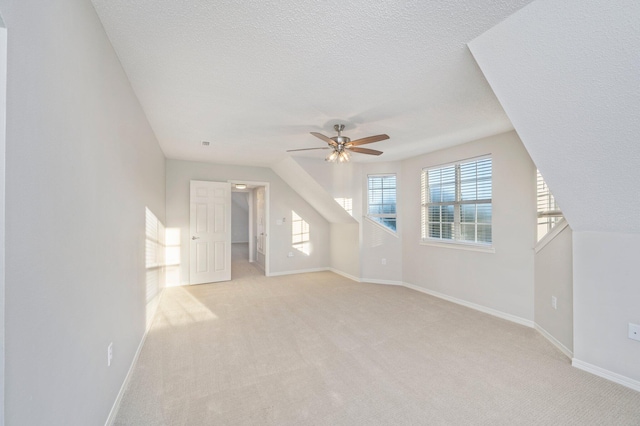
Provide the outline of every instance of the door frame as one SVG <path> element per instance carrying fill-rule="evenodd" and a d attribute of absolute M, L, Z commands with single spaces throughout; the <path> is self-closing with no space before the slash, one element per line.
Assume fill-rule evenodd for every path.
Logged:
<path fill-rule="evenodd" d="M 244 184 L 255 187 L 265 187 L 265 231 L 266 235 L 265 242 L 265 276 L 270 276 L 270 218 L 270 182 L 253 181 L 232 179 L 234 180 L 226 180 L 232 185 L 232 191 L 235 184 Z M 249 221 L 250 243 L 250 252 L 255 246 L 255 230 L 253 226 L 253 203 L 254 199 L 253 195 L 253 191 L 251 191 L 250 216 Z M 252 257 L 250 253 L 250 258 Z"/>

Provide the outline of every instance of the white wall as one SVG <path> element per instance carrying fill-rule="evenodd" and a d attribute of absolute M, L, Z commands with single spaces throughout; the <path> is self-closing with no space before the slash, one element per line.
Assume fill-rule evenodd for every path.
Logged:
<path fill-rule="evenodd" d="M 534 304 L 536 325 L 546 334 L 570 356 L 573 351 L 573 244 L 571 227 L 565 226 L 557 235 L 554 228 L 540 243 L 547 243 L 535 253 L 535 297 Z M 553 308 L 551 302 L 552 295 L 557 298 L 557 309 Z M 563 222 L 556 226 L 562 226 L 567 223 Z M 546 240 L 552 235 L 552 239 Z"/>
<path fill-rule="evenodd" d="M 233 192 L 232 195 L 232 243 L 247 243 L 249 240 L 249 207 L 247 198 L 248 192 Z"/>
<path fill-rule="evenodd" d="M 328 222 L 269 168 L 212 164 L 174 160 L 166 160 L 166 170 L 167 228 L 179 228 L 181 232 L 181 251 L 180 282 L 188 285 L 189 277 L 189 180 L 225 181 L 229 180 L 242 181 L 268 182 L 270 194 L 269 270 L 271 274 L 276 274 L 294 271 L 329 267 L 330 228 Z M 310 224 L 310 236 L 312 243 L 311 253 L 307 256 L 292 248 L 291 243 L 291 214 L 293 210 Z M 277 219 L 287 218 L 283 225 L 277 225 Z M 289 252 L 295 253 L 293 257 L 288 257 Z"/>
<path fill-rule="evenodd" d="M 274 172 L 330 223 L 355 223 L 354 218 L 346 212 L 340 205 L 336 203 L 334 198 L 326 189 L 323 185 L 325 181 L 309 174 L 307 170 L 300 165 L 295 159 L 288 157 L 277 163 L 272 165 L 271 168 Z M 329 167 L 336 166 L 335 164 L 324 164 Z"/>
<path fill-rule="evenodd" d="M 630 385 L 640 392 L 640 342 L 628 338 L 628 323 L 640 324 L 640 273 L 637 268 L 640 257 L 640 235 L 596 232 L 573 232 L 574 278 L 574 361 L 580 361 L 623 376 L 631 380 Z"/>
<path fill-rule="evenodd" d="M 637 53 L 640 49 L 640 3 L 636 0 L 581 0 L 547 1 L 538 0 L 533 2 L 473 41 L 469 46 L 480 67 L 528 150 L 544 176 L 574 232 L 574 355 L 576 359 L 633 380 L 640 390 L 639 343 L 627 339 L 626 323 L 638 320 L 638 275 L 631 265 L 638 260 L 638 248 L 640 196 L 640 148 L 638 137 L 640 130 L 640 90 Z"/>
<path fill-rule="evenodd" d="M 312 158 L 298 157 L 293 159 L 320 185 L 335 199 L 340 198 L 345 198 L 351 202 L 352 210 L 352 215 L 356 221 L 361 221 L 362 212 L 361 207 L 362 199 L 361 184 L 362 170 L 363 164 L 353 162 L 345 163 L 328 163 L 322 159 Z"/>
<path fill-rule="evenodd" d="M 53 2 L 0 0 L 0 8 L 9 33 L 6 156 L 6 424 L 18 425 L 99 425 L 105 422 L 145 330 L 145 205 L 164 221 L 164 157 L 115 54 L 89 1 L 61 0 Z M 107 368 L 106 355 L 109 342 L 114 344 L 113 366 Z"/>
<path fill-rule="evenodd" d="M 359 253 L 359 224 L 330 224 L 330 266 L 336 272 L 341 273 L 353 279 L 359 280 L 361 275 L 361 271 L 360 267 L 361 261 Z"/>
<path fill-rule="evenodd" d="M 519 318 L 532 324 L 534 317 L 533 297 L 534 293 L 534 261 L 533 250 L 536 216 L 535 167 L 514 131 L 428 154 L 404 161 L 402 167 L 403 190 L 401 195 L 403 252 L 403 281 L 417 286 Z M 491 153 L 493 161 L 493 237 L 495 253 L 490 253 L 420 244 L 420 199 L 420 178 L 422 168 L 448 163 Z"/>

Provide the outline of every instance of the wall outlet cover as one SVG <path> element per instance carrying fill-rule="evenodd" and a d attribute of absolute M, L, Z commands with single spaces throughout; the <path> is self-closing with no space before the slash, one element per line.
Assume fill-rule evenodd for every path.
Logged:
<path fill-rule="evenodd" d="M 636 324 L 629 323 L 628 333 L 628 337 L 631 339 L 635 340 L 640 341 L 640 325 Z"/>

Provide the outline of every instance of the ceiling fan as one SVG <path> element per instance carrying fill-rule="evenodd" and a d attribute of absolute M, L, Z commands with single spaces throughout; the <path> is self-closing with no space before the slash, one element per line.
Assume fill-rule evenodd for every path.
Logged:
<path fill-rule="evenodd" d="M 316 132 L 311 132 L 311 134 L 328 143 L 329 147 L 287 150 L 287 152 L 326 149 L 332 149 L 332 152 L 326 157 L 325 161 L 332 162 L 348 162 L 350 159 L 350 152 L 354 152 L 371 155 L 381 155 L 383 152 L 371 149 L 363 148 L 358 148 L 357 146 L 389 139 L 389 135 L 383 134 L 362 138 L 353 141 L 349 138 L 340 134 L 344 129 L 344 124 L 335 124 L 334 127 L 338 134 L 337 136 L 329 137 Z"/>

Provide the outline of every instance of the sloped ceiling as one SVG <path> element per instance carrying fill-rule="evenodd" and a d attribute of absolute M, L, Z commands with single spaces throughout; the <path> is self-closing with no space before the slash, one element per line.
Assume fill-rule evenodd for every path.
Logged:
<path fill-rule="evenodd" d="M 509 121 L 465 44 L 527 4 L 530 0 L 403 1 L 389 2 L 318 0 L 241 1 L 237 0 L 92 0 L 167 158 L 234 164 L 271 165 L 287 157 L 285 150 L 326 146 L 308 133 L 316 130 L 332 136 L 334 122 L 346 124 L 345 134 L 353 139 L 379 133 L 388 133 L 392 139 L 369 146 L 386 152 L 379 160 L 394 160 L 512 129 Z M 308 151 L 294 155 L 325 156 L 325 151 Z M 377 158 L 358 154 L 353 160 L 373 161 Z M 208 149 L 200 141 L 210 141 Z"/>
<path fill-rule="evenodd" d="M 535 163 L 540 170 L 574 231 L 627 232 L 640 233 L 640 91 L 640 3 L 636 0 L 565 0 L 560 2 L 536 1 L 471 42 L 469 46 Z"/>

